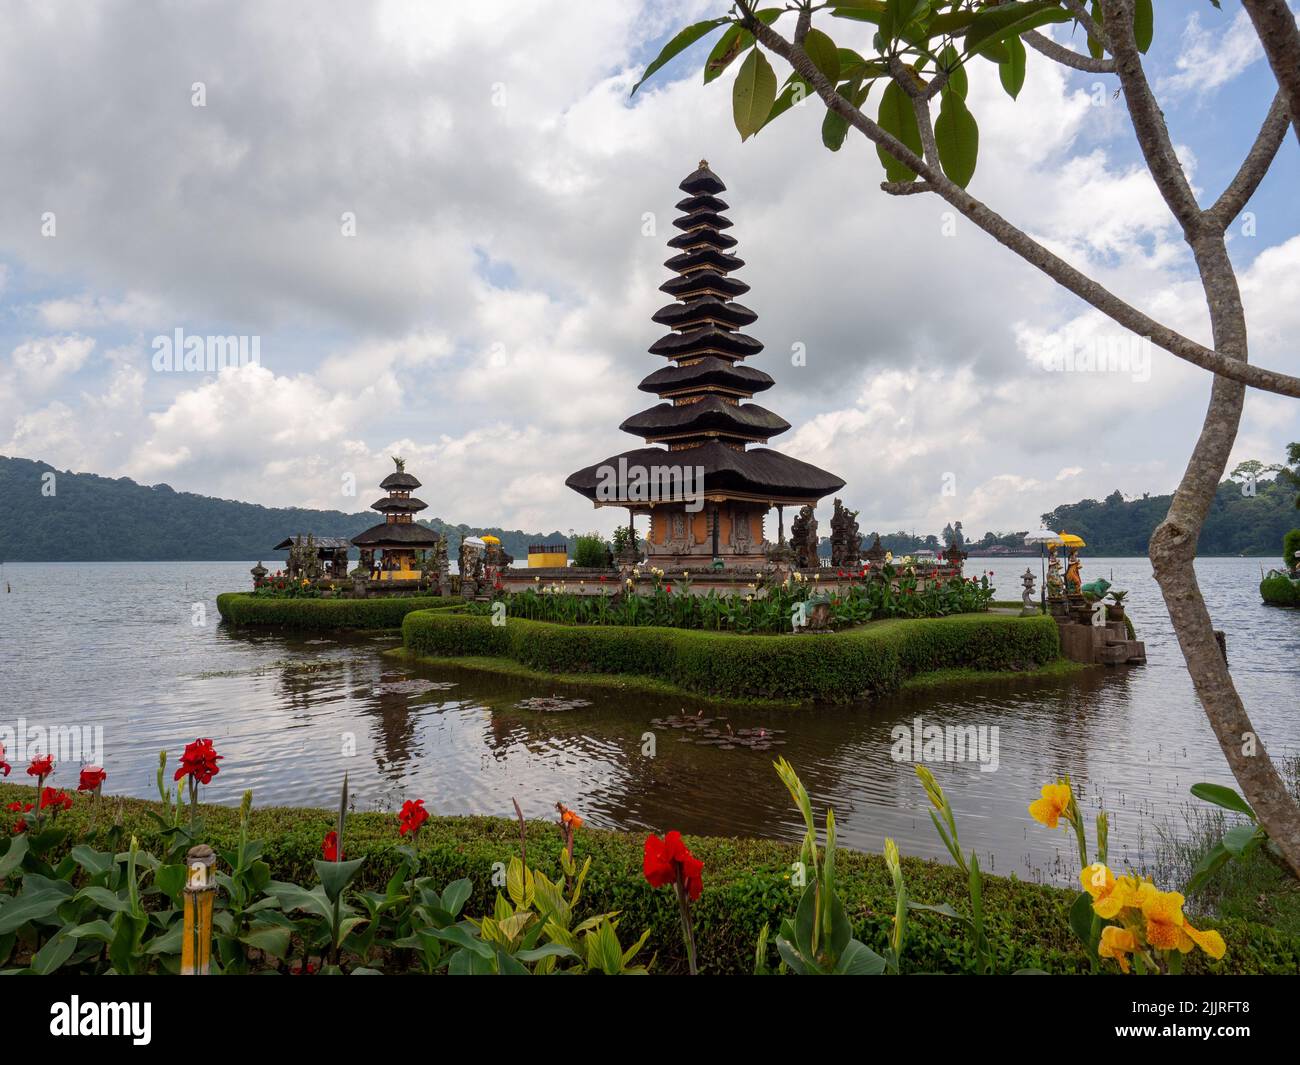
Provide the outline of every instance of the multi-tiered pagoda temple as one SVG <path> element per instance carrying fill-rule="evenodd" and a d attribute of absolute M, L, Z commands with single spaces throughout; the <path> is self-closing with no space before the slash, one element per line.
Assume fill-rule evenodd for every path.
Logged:
<path fill-rule="evenodd" d="M 406 471 L 403 459 L 394 458 L 396 469 L 382 481 L 380 487 L 386 492 L 385 496 L 372 504 L 371 508 L 382 513 L 386 520 L 354 537 L 351 543 L 360 549 L 362 570 L 370 573 L 373 579 L 384 581 L 417 581 L 421 579 L 425 551 L 438 549 L 443 542 L 439 534 L 414 520 L 415 515 L 428 505 L 411 494 L 422 482 Z"/>
<path fill-rule="evenodd" d="M 659 310 L 652 319 L 672 330 L 648 349 L 669 363 L 646 377 L 638 387 L 665 401 L 629 417 L 620 427 L 652 445 L 618 455 L 572 474 L 565 483 L 600 506 L 613 505 L 651 514 L 647 562 L 660 567 L 700 565 L 718 557 L 726 567 L 759 566 L 766 561 L 765 517 L 771 508 L 812 504 L 843 487 L 845 481 L 821 469 L 760 445 L 791 428 L 788 422 L 766 408 L 746 400 L 774 385 L 773 377 L 743 363 L 764 348 L 760 341 L 738 330 L 756 321 L 756 313 L 733 300 L 750 289 L 733 275 L 745 262 L 731 253 L 738 241 L 726 232 L 733 223 L 722 214 L 729 206 L 717 196 L 726 186 L 703 162 L 679 187 L 688 195 L 675 206 L 684 213 L 672 223 L 681 232 L 667 242 L 677 253 L 664 264 L 677 274 L 659 288 L 678 300 Z"/>

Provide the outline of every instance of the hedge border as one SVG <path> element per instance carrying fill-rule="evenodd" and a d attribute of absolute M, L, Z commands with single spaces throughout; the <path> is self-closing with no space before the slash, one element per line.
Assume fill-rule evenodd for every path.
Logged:
<path fill-rule="evenodd" d="M 774 930 L 782 917 L 793 914 L 797 900 L 790 876 L 799 846 L 764 840 L 686 836 L 691 851 L 704 862 L 704 891 L 693 912 L 702 972 L 741 974 L 752 971 L 755 941 L 765 921 Z M 627 931 L 651 929 L 648 952 L 657 954 L 655 973 L 678 973 L 686 969 L 676 904 L 671 891 L 650 889 L 642 875 L 644 834 L 582 828 L 576 836 L 575 857 L 594 859 L 584 890 L 584 908 L 592 913 L 618 910 Z M 1058 974 L 1092 972 L 1092 967 L 1070 931 L 1068 912 L 1075 892 L 986 874 L 984 904 L 988 934 L 1001 972 L 1031 967 Z M 490 913 L 498 889 L 491 884 L 495 865 L 519 854 L 519 823 L 502 818 L 434 816 L 417 838 L 422 873 L 444 883 L 467 876 L 475 886 L 466 913 Z M 263 840 L 273 877 L 310 884 L 323 836 L 334 827 L 338 812 L 312 808 L 253 808 L 250 825 L 251 837 Z M 1220 930 L 1229 946 L 1225 958 L 1216 962 L 1198 951 L 1186 956 L 1188 973 L 1294 974 L 1300 970 L 1300 939 L 1261 924 L 1235 919 L 1197 922 Z M 895 906 L 892 880 L 881 856 L 838 850 L 836 862 L 840 892 L 859 939 L 883 951 Z M 975 969 L 967 937 L 960 924 L 920 911 L 910 915 L 904 971 L 968 973 Z M 58 818 L 81 841 L 105 848 L 108 827 L 119 819 L 125 836 L 136 835 L 144 847 L 157 851 L 162 847 L 158 827 L 147 811 L 161 811 L 159 803 L 135 799 L 106 799 L 96 820 L 89 799 L 77 795 L 74 808 Z M 349 856 L 366 856 L 357 887 L 382 891 L 398 864 L 397 847 L 403 843 L 394 813 L 368 812 L 349 815 L 344 843 Z M 960 913 L 969 914 L 967 883 L 955 867 L 904 856 L 903 867 L 911 898 L 922 903 L 949 903 Z M 529 861 L 532 866 L 558 876 L 561 839 L 555 824 L 537 821 L 527 823 Z M 238 810 L 221 806 L 202 806 L 206 840 L 220 853 L 229 851 L 238 838 Z M 0 783 L 0 804 L 33 797 L 33 788 Z"/>
<path fill-rule="evenodd" d="M 407 614 L 417 610 L 454 608 L 465 601 L 454 597 L 420 596 L 391 596 L 362 599 L 284 598 L 258 597 L 246 592 L 231 592 L 217 595 L 217 607 L 223 621 L 235 626 L 246 625 L 273 626 L 304 630 L 371 629 L 398 628 Z"/>
<path fill-rule="evenodd" d="M 550 673 L 633 675 L 668 682 L 685 691 L 721 699 L 756 698 L 791 702 L 846 701 L 896 691 L 905 678 L 937 670 L 1026 671 L 1060 659 L 1059 632 L 1053 618 L 984 614 L 957 615 L 941 618 L 887 620 L 836 633 L 792 636 L 755 636 L 657 627 L 573 626 L 515 618 L 495 626 L 489 618 L 439 611 L 414 611 L 402 622 L 403 646 L 414 654 L 441 659 L 497 657 Z"/>

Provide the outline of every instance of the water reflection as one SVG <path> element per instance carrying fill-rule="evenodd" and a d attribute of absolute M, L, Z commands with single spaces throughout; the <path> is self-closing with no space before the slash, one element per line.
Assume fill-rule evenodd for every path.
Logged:
<path fill-rule="evenodd" d="M 593 705 L 561 714 L 517 709 L 520 700 L 554 693 L 529 682 L 457 669 L 413 666 L 384 652 L 398 645 L 392 636 L 302 637 L 190 624 L 192 601 L 205 601 L 245 580 L 246 564 L 8 566 L 14 593 L 0 598 L 0 634 L 27 633 L 0 658 L 0 719 L 104 725 L 110 791 L 150 796 L 159 748 L 174 752 L 195 735 L 212 736 L 226 759 L 209 795 L 232 804 L 251 786 L 259 803 L 329 806 L 345 770 L 362 808 L 395 809 L 405 797 L 422 797 L 439 812 L 508 814 L 515 797 L 528 816 L 551 817 L 557 800 L 576 809 L 594 826 L 798 838 L 803 827 L 770 763 L 778 753 L 794 762 L 819 809 L 833 803 L 843 844 L 874 851 L 891 835 L 907 853 L 945 858 L 910 766 L 892 760 L 893 729 L 915 724 L 997 729 L 997 771 L 985 772 L 975 762 L 931 765 L 957 810 L 962 843 L 994 871 L 1063 880 L 1075 859 L 1069 839 L 1030 823 L 1025 809 L 1042 783 L 1069 774 L 1091 808 L 1103 801 L 1111 814 L 1111 853 L 1121 865 L 1149 853 L 1152 819 L 1176 814 L 1192 782 L 1231 779 L 1194 696 L 1144 561 L 1101 563 L 1132 594 L 1128 602 L 1152 664 L 1130 670 L 1095 670 L 1067 679 L 1006 681 L 969 688 L 903 693 L 877 703 L 786 712 L 743 708 L 724 711 L 731 726 L 786 729 L 771 752 L 700 745 L 689 732 L 650 725 L 657 717 L 719 712 L 686 700 L 596 688 L 582 693 Z M 1266 610 L 1254 595 L 1258 564 L 1248 559 L 1201 562 L 1203 587 L 1218 625 L 1228 629 L 1234 674 L 1260 730 L 1275 752 L 1300 743 L 1295 707 L 1300 614 Z M 1023 559 L 989 565 L 1009 588 Z"/>

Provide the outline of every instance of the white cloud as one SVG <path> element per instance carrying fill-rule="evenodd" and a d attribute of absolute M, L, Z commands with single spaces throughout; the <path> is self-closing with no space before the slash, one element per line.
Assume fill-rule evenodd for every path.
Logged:
<path fill-rule="evenodd" d="M 1157 80 L 1157 89 L 1178 92 L 1193 92 L 1203 96 L 1236 78 L 1263 55 L 1258 36 L 1246 12 L 1240 10 L 1225 31 L 1218 27 L 1207 29 L 1202 27 L 1199 13 L 1192 13 L 1184 30 L 1181 53 L 1174 62 L 1179 73 Z M 1210 12 L 1212 18 L 1227 17 L 1221 12 Z"/>

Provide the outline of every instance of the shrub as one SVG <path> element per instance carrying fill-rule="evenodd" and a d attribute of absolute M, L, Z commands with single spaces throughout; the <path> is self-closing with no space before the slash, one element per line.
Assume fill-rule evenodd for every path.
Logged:
<path fill-rule="evenodd" d="M 800 845 L 749 839 L 687 837 L 692 853 L 704 862 L 704 892 L 692 910 L 700 967 L 704 973 L 746 973 L 752 970 L 755 942 L 763 924 L 793 911 L 799 895 L 788 878 Z M 625 929 L 651 929 L 645 954 L 658 954 L 653 973 L 685 972 L 686 962 L 677 908 L 671 893 L 653 890 L 642 877 L 644 835 L 585 829 L 577 834 L 574 856 L 579 866 L 589 855 L 594 861 L 583 891 L 584 906 L 592 912 L 619 911 Z M 1032 967 L 1052 973 L 1089 973 L 1093 968 L 1069 927 L 1069 906 L 1078 893 L 985 875 L 984 906 L 988 939 L 1000 972 Z M 519 825 L 502 818 L 434 817 L 418 834 L 419 873 L 441 885 L 466 876 L 474 886 L 465 913 L 492 913 L 498 888 L 492 885 L 494 865 L 518 854 Z M 323 835 L 335 825 L 337 811 L 255 807 L 250 815 L 249 836 L 266 841 L 262 855 L 276 880 L 312 883 Z M 885 950 L 894 910 L 895 888 L 882 857 L 839 850 L 836 857 L 837 887 L 857 937 L 877 951 Z M 1227 956 L 1218 963 L 1198 953 L 1188 957 L 1187 972 L 1294 974 L 1300 966 L 1300 940 L 1263 925 L 1234 919 L 1211 922 L 1230 944 Z M 909 916 L 904 972 L 973 973 L 975 964 L 968 937 L 957 921 L 920 911 Z M 402 861 L 396 819 L 389 813 L 359 813 L 348 816 L 348 854 L 366 857 L 353 886 L 382 892 Z M 912 899 L 934 905 L 952 900 L 959 912 L 966 912 L 967 879 L 954 867 L 907 857 L 901 859 Z M 148 811 L 161 812 L 160 803 L 116 798 L 122 821 L 121 835 L 138 837 L 143 848 L 166 849 L 159 826 Z M 239 811 L 207 805 L 201 809 L 206 838 L 220 854 L 233 850 L 239 840 Z M 79 841 L 106 848 L 113 818 L 92 819 L 91 803 L 79 801 L 59 821 Z M 556 825 L 531 821 L 526 828 L 530 866 L 557 867 L 563 843 Z M 32 788 L 0 783 L 0 803 L 32 797 Z"/>
<path fill-rule="evenodd" d="M 233 625 L 263 625 L 299 629 L 342 629 L 347 628 L 376 629 L 400 627 L 405 616 L 415 610 L 457 606 L 463 601 L 455 598 L 430 596 L 395 596 L 358 599 L 264 598 L 248 593 L 225 593 L 217 596 L 217 608 L 223 620 Z"/>
<path fill-rule="evenodd" d="M 1294 528 L 1284 535 L 1283 542 L 1283 564 L 1285 569 L 1292 570 L 1300 569 L 1300 557 L 1296 557 L 1300 549 L 1300 528 Z"/>
<path fill-rule="evenodd" d="M 1300 607 L 1300 583 L 1294 581 L 1285 575 L 1275 573 L 1264 578 L 1260 585 L 1260 593 L 1264 602 L 1270 605 L 1292 607 Z"/>
<path fill-rule="evenodd" d="M 602 569 L 607 568 L 609 562 L 608 555 L 609 545 L 599 534 L 595 532 L 578 536 L 573 540 L 573 550 L 574 566 L 580 568 L 591 568 Z"/>
<path fill-rule="evenodd" d="M 573 626 L 516 619 L 494 626 L 488 618 L 432 611 L 417 611 L 403 621 L 403 643 L 409 651 L 434 657 L 491 656 L 508 658 L 538 670 L 559 673 L 629 674 L 654 677 L 702 694 L 726 698 L 755 697 L 799 701 L 842 701 L 889 692 L 912 674 L 940 669 L 1021 670 L 1047 663 L 1059 656 L 1059 635 L 1051 617 L 1024 618 L 1002 615 L 961 615 L 947 618 L 890 620 L 839 633 L 791 636 L 751 636 L 656 627 Z"/>

